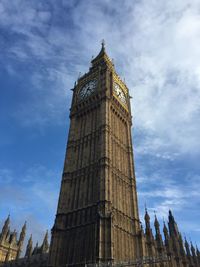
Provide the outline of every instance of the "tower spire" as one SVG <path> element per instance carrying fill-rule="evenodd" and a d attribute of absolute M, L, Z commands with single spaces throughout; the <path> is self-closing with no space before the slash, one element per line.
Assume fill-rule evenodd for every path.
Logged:
<path fill-rule="evenodd" d="M 145 231 L 146 238 L 147 252 L 149 257 L 152 257 L 154 255 L 155 251 L 155 241 L 152 231 L 150 223 L 150 217 L 148 213 L 146 206 L 145 209 L 145 216 L 144 216 L 146 228 Z"/>
<path fill-rule="evenodd" d="M 178 238 L 179 234 L 178 226 L 177 225 L 173 215 L 172 216 L 172 212 L 173 211 L 169 210 L 169 214 L 168 218 L 169 220 L 168 224 L 169 228 L 170 236 L 173 236 L 174 238 Z"/>
<path fill-rule="evenodd" d="M 19 239 L 18 244 L 17 260 L 19 258 L 22 250 L 23 244 L 25 238 L 26 232 L 26 220 L 22 228 Z"/>
<path fill-rule="evenodd" d="M 26 248 L 25 257 L 30 258 L 30 257 L 32 254 L 33 246 L 32 235 L 31 233 L 30 239 L 29 237 L 28 243 Z"/>
<path fill-rule="evenodd" d="M 160 225 L 157 218 L 156 213 L 155 216 L 154 225 L 156 233 L 156 238 L 160 238 L 161 237 L 160 232 Z"/>
<path fill-rule="evenodd" d="M 192 243 L 193 242 L 190 242 L 190 246 L 191 250 L 192 258 L 194 265 L 197 266 L 198 260 L 195 249 Z"/>
<path fill-rule="evenodd" d="M 18 244 L 21 248 L 22 247 L 26 232 L 26 220 L 22 228 L 19 239 Z"/>
<path fill-rule="evenodd" d="M 162 223 L 164 223 L 163 230 L 164 235 L 165 239 L 164 241 L 168 257 L 169 256 L 173 255 L 172 254 L 172 249 L 173 251 L 171 239 L 169 235 L 167 227 L 165 221 Z"/>
<path fill-rule="evenodd" d="M 105 40 L 103 38 L 101 43 L 102 47 L 102 50 L 105 50 Z"/>
<path fill-rule="evenodd" d="M 145 218 L 145 223 L 146 227 L 145 232 L 149 239 L 149 240 L 153 241 L 151 240 L 155 240 L 154 239 L 150 223 L 150 217 L 148 213 L 147 209 L 146 207 L 145 213 L 144 220 Z"/>
<path fill-rule="evenodd" d="M 106 41 L 102 40 L 101 45 L 101 49 L 98 55 L 92 59 L 91 64 L 92 64 L 90 69 L 94 67 L 98 67 L 100 66 L 102 67 L 106 65 L 108 68 L 113 70 L 114 69 L 114 65 L 112 61 L 109 57 L 106 52 L 105 46 L 105 42 Z"/>
<path fill-rule="evenodd" d="M 38 241 L 37 241 L 32 253 L 32 255 L 34 255 L 38 254 Z"/>
<path fill-rule="evenodd" d="M 198 264 L 200 265 L 200 252 L 196 244 L 196 252 Z"/>
<path fill-rule="evenodd" d="M 150 217 L 148 213 L 146 206 L 145 208 L 145 213 L 144 220 L 145 218 L 146 231 L 149 229 L 150 229 Z"/>
<path fill-rule="evenodd" d="M 162 237 L 160 231 L 160 225 L 157 218 L 155 211 L 154 210 L 155 216 L 154 224 L 156 235 L 155 233 L 155 238 L 157 249 L 159 254 L 162 254 L 164 251 L 164 249 Z"/>
<path fill-rule="evenodd" d="M 4 223 L 0 237 L 0 242 L 4 239 L 5 239 L 9 230 L 10 220 L 10 213 Z"/>
<path fill-rule="evenodd" d="M 154 224 L 156 232 L 156 233 L 160 233 L 160 225 L 157 218 L 155 211 L 154 210 L 155 217 Z"/>
<path fill-rule="evenodd" d="M 47 230 L 45 235 L 43 241 L 41 248 L 42 253 L 47 253 L 49 249 L 48 236 L 48 230 Z"/>
<path fill-rule="evenodd" d="M 185 236 L 185 245 L 187 257 L 190 257 L 191 255 L 189 245 L 187 240 Z"/>

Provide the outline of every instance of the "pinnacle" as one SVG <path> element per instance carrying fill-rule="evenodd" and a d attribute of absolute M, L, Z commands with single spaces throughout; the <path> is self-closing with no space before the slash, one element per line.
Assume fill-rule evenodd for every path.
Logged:
<path fill-rule="evenodd" d="M 102 47 L 103 51 L 105 48 L 105 40 L 103 38 L 101 43 Z"/>
<path fill-rule="evenodd" d="M 150 217 L 148 213 L 146 206 L 145 209 L 145 218 L 144 216 L 145 220 L 146 221 L 150 221 Z"/>
<path fill-rule="evenodd" d="M 106 62 L 111 66 L 113 66 L 114 65 L 112 61 L 107 54 L 105 48 L 105 42 L 106 41 L 102 40 L 101 45 L 101 49 L 99 53 L 96 57 L 92 58 L 92 62 L 91 60 L 92 66 L 93 66 L 99 63 L 99 61 L 103 60 L 102 59 Z"/>

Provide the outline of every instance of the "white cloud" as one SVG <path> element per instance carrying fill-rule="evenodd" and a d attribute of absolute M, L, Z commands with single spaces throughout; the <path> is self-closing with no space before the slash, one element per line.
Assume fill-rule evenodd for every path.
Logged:
<path fill-rule="evenodd" d="M 93 1 L 81 2 L 74 7 L 74 2 L 67 3 L 63 2 L 63 17 L 68 15 L 70 22 L 64 21 L 63 28 L 53 23 L 52 17 L 57 11 L 56 7 L 50 3 L 46 5 L 39 5 L 38 3 L 21 1 L 23 8 L 17 16 L 15 12 L 18 4 L 8 5 L 6 1 L 2 1 L 1 8 L 2 16 L 0 22 L 3 26 L 9 27 L 12 31 L 25 36 L 24 42 L 18 42 L 10 47 L 9 51 L 24 60 L 31 56 L 51 65 L 47 69 L 48 74 L 54 72 L 54 74 L 62 69 L 62 75 L 56 74 L 52 79 L 52 85 L 55 89 L 70 87 L 80 71 L 87 71 L 89 63 L 90 55 L 98 53 L 98 44 L 102 38 L 106 39 L 111 56 L 115 58 L 120 71 L 128 82 L 133 99 L 135 125 L 137 129 L 141 128 L 150 138 L 146 138 L 146 146 L 150 147 L 152 143 L 156 144 L 157 148 L 149 152 L 161 154 L 169 150 L 172 154 L 183 153 L 198 153 L 200 146 L 198 135 L 199 130 L 200 86 L 200 51 L 198 47 L 200 40 L 200 5 L 198 1 L 156 1 L 138 1 L 134 3 L 130 1 L 116 3 L 112 6 L 112 1 L 102 1 L 98 3 Z M 46 102 L 46 110 L 51 111 L 58 98 L 53 95 L 48 106 Z M 44 123 L 48 115 L 37 106 L 33 109 L 39 109 L 43 118 L 40 123 Z M 65 76 L 65 72 L 67 77 L 62 84 L 57 81 Z M 38 123 L 37 112 L 35 120 L 31 120 L 32 123 Z M 40 75 L 40 70 L 32 77 Z M 47 74 L 46 80 L 52 78 Z M 43 31 L 43 35 L 38 33 Z M 62 92 L 62 97 L 66 96 Z M 46 99 L 50 99 L 45 95 Z"/>
<path fill-rule="evenodd" d="M 197 4 L 188 5 L 187 1 L 178 2 L 175 7 L 160 1 L 160 5 L 152 5 L 152 1 L 138 3 L 135 14 L 135 22 L 139 30 L 133 31 L 134 42 L 127 42 L 129 47 L 125 50 L 129 52 L 128 60 L 129 66 L 128 80 L 132 89 L 135 117 L 135 126 L 143 129 L 150 137 L 146 145 L 154 147 L 154 143 L 158 144 L 157 149 L 163 151 L 167 145 L 167 149 L 175 153 L 199 152 L 200 144 L 198 136 L 199 128 L 199 104 L 200 94 L 199 71 L 199 53 L 198 44 L 200 40 L 200 34 L 199 21 L 200 15 L 197 11 Z M 136 52 L 130 54 L 131 49 Z M 126 72 L 126 67 L 124 64 L 124 69 Z"/>
<path fill-rule="evenodd" d="M 199 214 L 199 206 L 200 202 L 199 197 L 199 193 L 197 189 L 200 185 L 200 176 L 192 173 L 185 175 L 183 171 L 178 174 L 179 169 L 172 170 L 168 169 L 168 171 L 158 170 L 150 171 L 150 166 L 145 170 L 144 166 L 139 171 L 140 176 L 137 180 L 138 184 L 138 192 L 140 208 L 140 217 L 143 222 L 144 210 L 143 203 L 146 203 L 152 222 L 154 217 L 154 211 L 155 211 L 160 221 L 164 220 L 167 221 L 168 213 L 169 209 L 173 211 L 176 220 L 178 218 L 177 222 L 180 230 L 182 233 L 193 234 L 194 231 L 198 232 L 198 226 L 196 222 L 200 219 Z M 196 234 L 196 240 L 198 237 Z"/>

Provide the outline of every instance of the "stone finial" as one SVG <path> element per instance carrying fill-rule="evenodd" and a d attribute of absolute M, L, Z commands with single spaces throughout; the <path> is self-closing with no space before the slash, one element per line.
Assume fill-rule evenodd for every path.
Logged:
<path fill-rule="evenodd" d="M 150 216 L 149 216 L 146 206 L 145 209 L 145 216 L 144 217 L 146 224 L 149 224 L 150 220 Z"/>
<path fill-rule="evenodd" d="M 154 225 L 156 230 L 159 230 L 160 225 L 157 218 L 155 211 L 154 212 L 155 216 Z"/>
<path fill-rule="evenodd" d="M 102 47 L 103 51 L 105 48 L 105 40 L 103 38 L 101 43 Z"/>

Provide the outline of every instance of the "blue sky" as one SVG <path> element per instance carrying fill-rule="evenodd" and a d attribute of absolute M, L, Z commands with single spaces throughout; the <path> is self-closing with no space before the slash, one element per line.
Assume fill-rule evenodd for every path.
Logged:
<path fill-rule="evenodd" d="M 200 126 L 200 52 L 199 48 L 200 38 L 200 4 L 198 0 L 157 0 L 139 1 L 89 0 L 85 1 L 71 0 L 44 1 L 40 0 L 0 0 L 0 90 L 1 94 L 0 101 L 0 225 L 10 212 L 13 228 L 19 229 L 26 219 L 28 235 L 33 232 L 34 242 L 40 241 L 46 230 L 51 228 L 54 220 L 63 165 L 69 122 L 68 118 L 73 84 L 79 75 L 88 71 L 92 56 L 99 52 L 101 40 L 105 38 L 107 52 L 114 61 L 117 71 L 121 77 L 126 79 L 132 98 L 134 154 L 141 220 L 144 214 L 145 202 L 153 218 L 154 209 L 161 221 L 167 218 L 168 208 L 172 209 L 181 231 L 200 246 L 199 208 L 200 204 L 199 190 L 200 184 L 200 142 L 199 138 Z"/>

